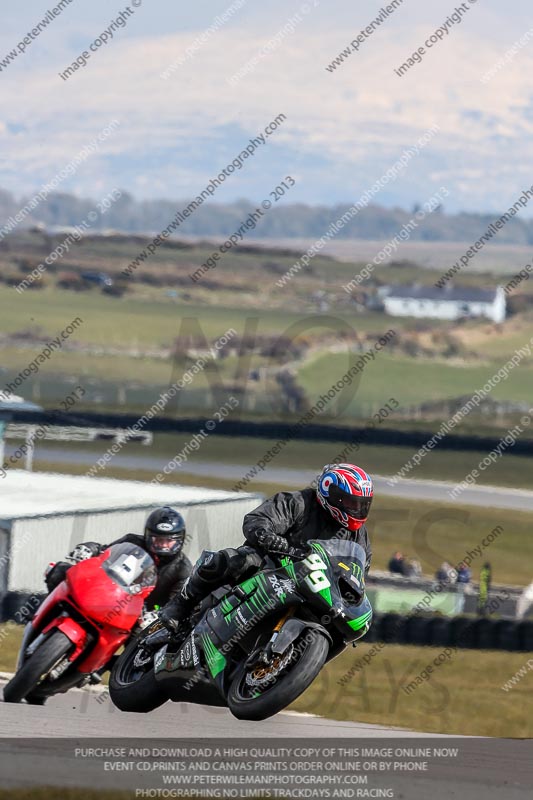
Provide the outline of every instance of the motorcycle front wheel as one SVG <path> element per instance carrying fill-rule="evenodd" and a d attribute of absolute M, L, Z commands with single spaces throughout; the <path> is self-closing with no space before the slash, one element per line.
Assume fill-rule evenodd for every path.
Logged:
<path fill-rule="evenodd" d="M 60 631 L 55 631 L 46 639 L 24 663 L 19 670 L 4 688 L 4 701 L 10 703 L 18 703 L 27 697 L 29 702 L 37 705 L 45 702 L 34 693 L 41 682 L 46 678 L 49 673 L 72 649 L 73 645 L 67 636 Z"/>
<path fill-rule="evenodd" d="M 293 644 L 289 653 L 284 657 L 278 657 L 270 666 L 260 663 L 253 665 L 241 665 L 235 675 L 228 693 L 227 703 L 232 714 L 239 719 L 260 721 L 278 713 L 289 705 L 308 688 L 320 671 L 326 660 L 329 650 L 329 643 L 325 636 L 315 630 L 307 629 Z"/>
<path fill-rule="evenodd" d="M 156 680 L 153 667 L 153 658 L 146 665 L 140 666 L 136 665 L 135 661 L 139 651 L 139 642 L 134 638 L 118 659 L 112 671 L 109 682 L 109 691 L 112 702 L 122 711 L 136 713 L 147 713 L 161 706 L 169 699 L 167 694 Z"/>

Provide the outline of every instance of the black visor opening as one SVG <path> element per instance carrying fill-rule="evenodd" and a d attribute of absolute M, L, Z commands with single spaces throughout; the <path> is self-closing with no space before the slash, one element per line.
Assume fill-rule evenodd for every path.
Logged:
<path fill-rule="evenodd" d="M 368 516 L 372 501 L 372 497 L 361 497 L 350 495 L 339 488 L 336 484 L 332 484 L 329 488 L 329 500 L 332 505 L 340 510 L 344 511 L 348 515 L 359 520 L 365 520 Z"/>

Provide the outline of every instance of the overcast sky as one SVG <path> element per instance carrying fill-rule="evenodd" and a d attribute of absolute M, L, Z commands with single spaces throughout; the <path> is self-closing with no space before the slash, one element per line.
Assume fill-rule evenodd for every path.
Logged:
<path fill-rule="evenodd" d="M 533 7 L 530 0 L 469 0 L 463 20 L 400 79 L 394 72 L 460 4 L 443 0 L 407 0 L 332 74 L 324 68 L 375 18 L 384 3 L 373 0 L 271 0 L 196 0 L 193 6 L 173 0 L 143 0 L 123 28 L 65 83 L 59 76 L 126 6 L 118 0 L 74 0 L 25 50 L 0 71 L 2 106 L 0 121 L 0 186 L 18 195 L 31 193 L 48 181 L 112 120 L 120 120 L 119 129 L 62 185 L 65 190 L 98 199 L 117 185 L 139 197 L 181 199 L 195 195 L 279 112 L 288 115 L 284 126 L 217 192 L 217 201 L 245 198 L 260 202 L 286 174 L 298 181 L 287 200 L 326 205 L 358 199 L 426 129 L 438 124 L 440 131 L 398 179 L 379 195 L 381 204 L 408 206 L 425 200 L 443 185 L 451 192 L 445 204 L 448 210 L 497 211 L 511 204 L 524 188 L 533 185 Z M 0 34 L 0 63 L 55 4 L 46 0 L 27 0 L 11 7 Z M 231 4 L 242 5 L 165 81 L 161 76 Z M 235 86 L 228 81 L 292 20 L 293 29 Z M 479 80 L 529 29 L 532 37 L 488 84 Z"/>

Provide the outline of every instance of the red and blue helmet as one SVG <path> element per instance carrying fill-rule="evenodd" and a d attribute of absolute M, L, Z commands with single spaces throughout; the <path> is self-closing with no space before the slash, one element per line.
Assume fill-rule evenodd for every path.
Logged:
<path fill-rule="evenodd" d="M 373 481 L 369 474 L 360 467 L 350 464 L 332 464 L 325 466 L 318 479 L 316 492 L 318 501 L 342 526 L 353 531 L 359 530 L 367 520 L 373 496 Z"/>

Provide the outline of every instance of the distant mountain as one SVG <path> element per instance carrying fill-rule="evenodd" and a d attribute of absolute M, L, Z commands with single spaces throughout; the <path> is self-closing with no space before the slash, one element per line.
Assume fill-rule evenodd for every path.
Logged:
<path fill-rule="evenodd" d="M 196 208 L 187 218 L 178 213 L 187 207 L 191 200 L 163 200 L 139 201 L 124 191 L 121 197 L 103 214 L 89 224 L 92 231 L 111 229 L 128 233 L 158 233 L 173 220 L 180 219 L 173 235 L 214 236 L 229 236 L 240 228 L 257 206 L 246 200 L 225 204 L 205 203 Z M 340 205 L 332 207 L 280 203 L 264 213 L 255 227 L 246 229 L 245 239 L 260 238 L 264 239 L 319 238 L 348 211 L 349 205 Z M 411 241 L 423 241 L 474 242 L 499 215 L 467 213 L 447 214 L 440 208 L 417 224 L 409 237 Z M 376 205 L 369 205 L 346 223 L 336 234 L 337 238 L 350 239 L 388 240 L 396 235 L 413 217 L 419 207 L 408 210 L 397 208 L 389 209 Z M 25 215 L 17 229 L 42 224 L 47 227 L 80 225 L 96 207 L 95 201 L 79 198 L 68 194 L 58 193 L 39 203 L 32 213 Z M 515 217 L 497 232 L 497 243 L 528 245 L 533 244 L 533 220 L 523 220 Z M 15 216 L 30 201 L 30 197 L 16 198 L 8 192 L 0 190 L 0 229 L 4 237 L 12 227 Z"/>

